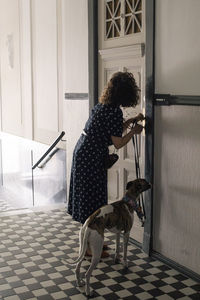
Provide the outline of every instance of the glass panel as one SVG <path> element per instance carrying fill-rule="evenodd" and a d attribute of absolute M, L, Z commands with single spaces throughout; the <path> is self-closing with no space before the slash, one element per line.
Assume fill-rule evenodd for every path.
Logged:
<path fill-rule="evenodd" d="M 112 38 L 113 37 L 112 34 L 112 21 L 108 21 L 106 24 L 106 37 L 108 38 Z"/>
<path fill-rule="evenodd" d="M 106 37 L 107 39 L 111 38 L 115 38 L 141 32 L 142 30 L 142 0 L 124 0 L 124 5 L 122 5 L 122 0 L 107 0 L 106 2 L 105 0 L 106 10 L 106 18 L 105 23 L 106 33 Z M 124 27 L 123 27 L 122 26 L 122 22 L 124 19 Z M 123 31 L 122 33 L 122 27 Z"/>
<path fill-rule="evenodd" d="M 140 32 L 141 32 L 141 26 L 142 18 L 142 14 L 140 14 L 142 13 L 138 14 L 135 16 L 134 23 L 134 31 L 135 33 Z"/>
<path fill-rule="evenodd" d="M 121 26 L 121 0 L 114 0 L 110 1 L 107 1 L 106 4 L 106 37 L 107 39 L 120 36 Z"/>
<path fill-rule="evenodd" d="M 133 27 L 132 16 L 127 16 L 125 19 L 125 35 L 132 34 L 133 32 Z"/>
<path fill-rule="evenodd" d="M 133 12 L 132 8 L 134 7 L 134 0 L 126 0 L 125 3 L 125 14 L 129 14 Z"/>
<path fill-rule="evenodd" d="M 138 0 L 140 1 L 137 1 L 135 8 L 135 12 L 140 11 L 142 11 L 142 0 Z"/>
<path fill-rule="evenodd" d="M 115 0 L 114 3 L 114 8 L 115 16 L 120 16 L 120 8 L 121 4 L 120 0 Z"/>
<path fill-rule="evenodd" d="M 119 34 L 121 30 L 121 22 L 120 18 L 118 19 L 116 19 L 116 23 L 119 30 Z"/>
<path fill-rule="evenodd" d="M 142 0 L 125 0 L 125 33 L 123 34 L 127 35 L 136 33 L 141 32 L 142 28 Z"/>

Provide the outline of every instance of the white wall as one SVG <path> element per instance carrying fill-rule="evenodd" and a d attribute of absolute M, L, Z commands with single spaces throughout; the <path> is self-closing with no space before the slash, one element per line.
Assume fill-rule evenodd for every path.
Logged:
<path fill-rule="evenodd" d="M 63 129 L 62 126 L 63 101 L 62 80 L 62 43 L 61 26 L 62 22 L 61 17 L 61 0 L 45 0 L 41 1 L 35 0 L 0 0 L 0 70 L 1 102 L 1 130 L 15 135 L 39 141 L 43 143 L 51 144 Z"/>
<path fill-rule="evenodd" d="M 200 186 L 199 182 L 200 174 L 200 136 L 199 132 L 200 124 L 200 107 L 195 107 L 173 106 L 171 107 L 157 107 L 155 114 L 155 154 L 154 201 L 154 215 L 153 242 L 154 250 L 195 272 L 200 274 L 200 237 L 199 239 L 200 225 L 199 219 L 200 213 Z"/>
<path fill-rule="evenodd" d="M 199 183 L 200 171 L 200 135 L 199 131 L 200 125 L 200 108 L 196 106 L 157 106 L 155 109 L 155 120 L 154 163 L 155 167 L 154 172 L 154 201 L 153 205 L 154 209 L 153 220 L 153 249 L 170 259 L 191 270 L 200 274 L 200 241 L 199 237 L 200 227 L 199 217 L 200 213 L 200 187 Z M 184 0 L 156 0 L 156 35 L 155 54 L 156 74 L 155 79 L 156 93 L 163 93 L 179 95 L 200 95 L 200 87 L 199 83 L 200 73 L 200 38 L 199 34 L 200 24 L 199 14 L 200 8 L 200 0 L 194 0 L 190 1 Z"/>
<path fill-rule="evenodd" d="M 63 38 L 63 43 L 64 65 L 63 70 L 64 74 L 63 85 L 63 89 L 65 93 L 88 93 L 88 23 L 87 0 L 72 0 L 68 1 L 62 0 Z M 66 133 L 66 138 L 67 140 L 66 145 L 67 167 L 67 184 L 69 184 L 72 154 L 75 144 L 79 137 L 89 114 L 89 105 L 88 100 L 71 100 L 69 99 L 64 101 L 63 117 L 64 119 L 64 129 Z"/>
<path fill-rule="evenodd" d="M 22 89 L 21 75 L 20 52 L 20 20 L 19 1 L 15 0 L 0 0 L 0 62 L 1 98 L 1 112 L 2 110 L 1 119 L 2 129 L 7 131 L 18 135 L 22 135 L 23 130 L 23 126 L 22 121 L 23 120 L 21 87 Z"/>
<path fill-rule="evenodd" d="M 167 93 L 181 95 L 200 95 L 200 86 L 199 82 L 200 74 L 200 33 L 199 35 L 200 27 L 200 20 L 199 16 L 200 8 L 200 0 L 156 0 L 156 46 L 155 50 L 156 68 L 156 74 L 155 89 L 156 93 Z"/>
<path fill-rule="evenodd" d="M 31 6 L 32 34 L 32 55 L 33 77 L 33 102 L 34 112 L 33 116 L 34 132 L 34 139 L 38 141 L 50 144 L 53 142 L 62 130 L 62 125 L 60 121 L 62 118 L 62 113 L 61 109 L 63 101 L 63 97 L 61 98 L 60 90 L 62 82 L 59 79 L 59 75 L 62 62 L 58 58 L 62 56 L 59 46 L 61 42 L 60 35 L 61 35 L 59 25 L 61 17 L 61 12 L 60 1 L 56 0 L 42 0 L 44 1 L 34 0 Z"/>

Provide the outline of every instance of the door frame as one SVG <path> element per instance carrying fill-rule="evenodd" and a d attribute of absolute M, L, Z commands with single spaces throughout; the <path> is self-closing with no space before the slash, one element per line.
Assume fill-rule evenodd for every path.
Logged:
<path fill-rule="evenodd" d="M 145 26 L 146 36 L 145 47 L 146 49 L 145 54 L 146 58 L 145 69 L 145 93 L 146 103 L 145 107 L 147 122 L 146 120 L 145 155 L 145 177 L 147 181 L 151 182 L 153 187 L 153 145 L 154 111 L 153 105 L 154 89 L 154 50 L 154 0 L 145 0 L 146 13 L 145 14 Z M 89 110 L 91 111 L 92 107 L 98 102 L 98 0 L 88 0 L 88 56 L 89 96 Z M 150 255 L 152 248 L 152 223 L 153 217 L 152 213 L 153 205 L 153 188 L 151 190 L 145 193 L 145 206 L 147 221 L 146 219 L 144 230 L 144 239 L 142 247 L 145 253 Z"/>
<path fill-rule="evenodd" d="M 144 229 L 144 236 L 142 248 L 143 248 L 144 252 L 150 255 L 153 248 L 152 240 L 153 224 L 153 190 L 154 168 L 154 100 L 154 84 L 155 80 L 154 65 L 155 31 L 155 0 L 145 0 L 145 79 L 145 115 L 146 119 L 145 130 L 145 179 L 152 184 L 152 189 L 145 192 L 145 201 L 146 219 Z"/>
<path fill-rule="evenodd" d="M 88 86 L 89 94 L 89 113 L 94 106 L 94 105 L 98 103 L 98 0 L 88 0 L 88 82 L 89 88 Z"/>

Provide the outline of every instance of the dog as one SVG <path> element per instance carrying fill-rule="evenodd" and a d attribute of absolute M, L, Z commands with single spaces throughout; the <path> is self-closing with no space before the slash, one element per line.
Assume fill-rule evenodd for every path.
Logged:
<path fill-rule="evenodd" d="M 123 257 L 122 262 L 124 267 L 128 267 L 127 256 L 127 249 L 130 232 L 134 219 L 134 211 L 136 211 L 141 220 L 143 216 L 141 208 L 138 203 L 138 198 L 141 193 L 151 188 L 151 185 L 144 179 L 137 179 L 127 183 L 125 196 L 120 200 L 104 206 L 95 211 L 85 222 L 80 231 L 79 236 L 80 246 L 78 259 L 72 264 L 67 262 L 67 264 L 76 265 L 75 273 L 76 277 L 77 286 L 81 286 L 85 285 L 85 292 L 87 296 L 91 296 L 90 287 L 90 276 L 100 260 L 104 241 L 104 232 L 106 229 L 116 234 L 116 239 L 115 256 L 114 260 L 116 263 L 121 261 L 119 252 L 120 237 L 120 233 L 123 232 Z M 81 264 L 83 260 L 89 243 L 92 254 L 91 264 L 85 275 L 85 282 L 80 278 L 80 273 Z"/>

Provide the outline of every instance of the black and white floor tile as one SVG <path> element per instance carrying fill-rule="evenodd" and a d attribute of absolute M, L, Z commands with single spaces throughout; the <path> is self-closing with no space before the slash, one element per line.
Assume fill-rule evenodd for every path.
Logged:
<path fill-rule="evenodd" d="M 74 269 L 70 266 L 62 265 L 61 258 L 68 258 L 75 259 L 78 254 L 78 240 L 79 224 L 73 221 L 69 215 L 67 215 L 64 208 L 47 211 L 38 211 L 30 213 L 6 216 L 0 215 L 0 299 L 7 300 L 42 300 L 61 299 L 82 300 L 87 299 L 82 288 L 77 288 L 75 282 Z M 117 300 L 121 299 L 132 300 L 137 299 L 141 300 L 154 299 L 164 300 L 177 299 L 191 299 L 200 300 L 200 284 L 162 263 L 149 257 L 133 245 L 129 244 L 128 256 L 130 263 L 129 269 L 124 270 L 122 264 L 113 264 L 114 250 L 114 246 L 113 235 L 107 233 L 106 240 L 110 248 L 110 257 L 102 260 L 98 265 L 91 279 L 91 285 L 95 292 L 94 293 L 93 299 L 102 299 Z M 89 258 L 83 261 L 82 271 L 85 271 L 89 265 Z"/>

